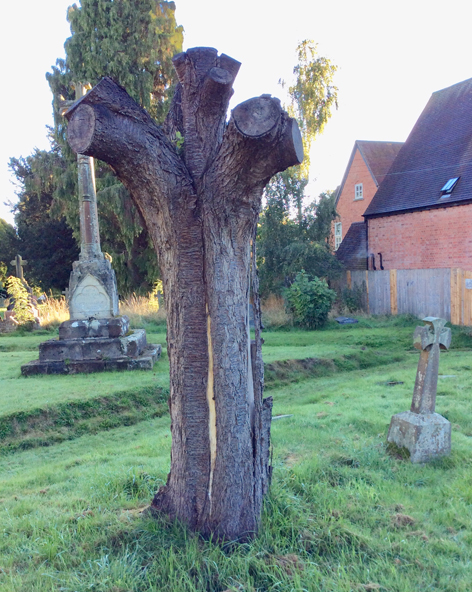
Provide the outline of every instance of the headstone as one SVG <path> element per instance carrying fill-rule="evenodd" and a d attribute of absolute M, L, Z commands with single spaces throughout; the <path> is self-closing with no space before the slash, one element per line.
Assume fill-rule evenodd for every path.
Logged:
<path fill-rule="evenodd" d="M 23 281 L 24 283 L 23 266 L 27 265 L 28 261 L 22 259 L 21 255 L 17 254 L 14 260 L 10 262 L 15 268 L 16 277 Z"/>
<path fill-rule="evenodd" d="M 451 342 L 451 329 L 445 328 L 446 320 L 434 317 L 427 317 L 422 320 L 427 324 L 422 327 L 417 327 L 414 334 L 414 346 L 420 350 L 420 354 L 411 408 L 410 410 L 393 416 L 390 424 L 387 441 L 408 449 L 410 453 L 410 458 L 413 463 L 426 462 L 438 457 L 450 454 L 451 448 L 451 425 L 449 421 L 435 412 L 435 405 L 437 389 L 440 349 L 448 349 Z"/>
<path fill-rule="evenodd" d="M 101 250 L 100 242 L 93 158 L 78 154 L 78 178 L 79 184 L 81 249 L 78 261 L 74 262 L 68 289 L 65 293 L 71 319 L 59 327 L 59 340 L 50 340 L 39 344 L 39 359 L 22 366 L 22 375 L 82 373 L 110 370 L 152 369 L 161 352 L 161 345 L 147 344 L 145 330 L 130 331 L 128 316 L 119 316 L 118 294 L 115 274 L 111 264 L 111 257 L 105 257 Z M 76 100 L 85 95 L 85 87 L 79 83 L 76 87 Z"/>

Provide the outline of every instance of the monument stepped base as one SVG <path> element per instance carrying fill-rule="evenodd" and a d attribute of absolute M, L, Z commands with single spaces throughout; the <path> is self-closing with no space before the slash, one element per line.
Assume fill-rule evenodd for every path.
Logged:
<path fill-rule="evenodd" d="M 67 374 L 139 369 L 151 370 L 155 361 L 160 357 L 162 349 L 159 344 L 147 344 L 145 330 L 129 331 L 129 319 L 124 316 L 109 319 L 70 321 L 63 323 L 59 329 L 59 339 L 45 341 L 39 345 L 39 360 L 35 360 L 23 365 L 20 370 L 24 376 L 43 374 Z"/>

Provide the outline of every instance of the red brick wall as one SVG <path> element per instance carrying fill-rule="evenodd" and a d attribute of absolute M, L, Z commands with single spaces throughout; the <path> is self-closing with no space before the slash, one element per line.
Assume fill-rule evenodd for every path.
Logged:
<path fill-rule="evenodd" d="M 354 222 L 364 222 L 363 214 L 370 203 L 377 189 L 376 185 L 363 158 L 357 148 L 345 183 L 337 205 L 337 211 L 340 216 L 340 220 L 342 224 L 342 236 L 344 238 L 350 226 Z M 359 200 L 354 200 L 355 194 L 355 184 L 363 183 L 363 199 Z"/>
<path fill-rule="evenodd" d="M 384 269 L 419 269 L 459 267 L 472 270 L 472 204 L 403 214 L 380 218 L 368 219 L 368 244 L 369 254 L 374 252 L 377 269 L 379 269 L 379 261 L 378 252 L 382 253 Z"/>

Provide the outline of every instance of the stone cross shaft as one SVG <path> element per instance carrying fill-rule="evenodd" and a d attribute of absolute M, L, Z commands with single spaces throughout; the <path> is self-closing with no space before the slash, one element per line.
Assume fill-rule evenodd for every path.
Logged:
<path fill-rule="evenodd" d="M 28 262 L 27 260 L 23 260 L 21 256 L 22 255 L 16 255 L 15 260 L 11 261 L 11 265 L 14 265 L 16 269 L 16 277 L 24 281 L 23 268 Z"/>
<path fill-rule="evenodd" d="M 419 414 L 431 414 L 435 412 L 435 405 L 437 389 L 440 349 L 448 349 L 451 342 L 451 329 L 445 328 L 446 320 L 434 317 L 427 317 L 423 319 L 426 325 L 415 329 L 414 338 L 414 347 L 420 350 L 420 359 L 418 365 L 413 397 L 411 408 L 411 412 Z"/>
<path fill-rule="evenodd" d="M 80 259 L 90 260 L 91 259 L 103 259 L 103 255 L 101 251 L 98 219 L 97 202 L 95 186 L 94 159 L 88 156 L 78 154 L 77 158 L 78 164 L 78 183 L 80 206 L 80 222 L 81 248 Z M 80 83 L 76 83 L 75 87 L 76 97 L 77 101 L 86 94 L 86 87 Z"/>

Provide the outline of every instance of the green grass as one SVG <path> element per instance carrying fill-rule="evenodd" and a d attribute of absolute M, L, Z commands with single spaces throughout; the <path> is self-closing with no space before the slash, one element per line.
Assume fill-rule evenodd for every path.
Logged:
<path fill-rule="evenodd" d="M 169 471 L 170 443 L 169 416 L 150 417 L 150 409 L 164 406 L 165 392 L 151 389 L 148 379 L 158 386 L 167 369 L 165 359 L 154 373 L 116 373 L 93 375 L 82 398 L 73 396 L 74 405 L 65 404 L 66 399 L 50 401 L 51 379 L 64 378 L 70 387 L 72 377 L 41 377 L 36 398 L 42 411 L 49 409 L 49 425 L 43 415 L 34 424 L 33 406 L 26 406 L 16 424 L 16 442 L 32 436 L 40 428 L 52 427 L 50 446 L 11 452 L 0 457 L 0 591 L 8 592 L 149 592 L 290 592 L 294 591 L 353 592 L 366 590 L 396 592 L 469 592 L 472 588 L 472 468 L 471 351 L 454 350 L 441 355 L 437 410 L 453 423 L 452 456 L 421 467 L 386 451 L 386 434 L 391 416 L 410 407 L 418 356 L 411 352 L 412 330 L 418 321 L 385 319 L 377 322 L 366 318 L 357 326 L 329 327 L 326 331 L 265 333 L 265 357 L 295 348 L 294 361 L 307 348 L 320 347 L 315 357 L 326 357 L 328 372 L 309 377 L 291 361 L 289 377 L 274 377 L 269 394 L 274 397 L 274 415 L 292 415 L 272 422 L 274 472 L 270 494 L 266 501 L 260 533 L 250 545 L 222 546 L 201 539 L 178 524 L 152 519 L 140 514 Z M 132 407 L 141 414 L 139 423 L 115 427 L 104 424 L 93 432 L 93 422 L 125 416 Z M 54 434 L 67 434 L 83 420 L 90 430 L 72 440 L 54 441 Z M 37 379 L 9 378 L 18 398 Z M 0 353 L 2 365 L 11 354 L 23 354 L 20 340 L 18 350 Z M 6 396 L 2 379 L 0 420 L 5 417 L 4 402 Z M 461 348 L 470 347 L 467 332 L 457 330 L 464 336 Z M 105 383 L 111 391 L 105 396 L 97 392 Z M 365 367 L 359 364 L 367 359 L 381 363 Z M 135 383 L 122 383 L 132 374 Z"/>
<path fill-rule="evenodd" d="M 40 335 L 26 333 L 22 338 L 13 334 L 4 336 L 0 335 L 0 382 L 1 386 L 0 403 L 0 416 L 40 408 L 45 405 L 53 405 L 67 401 L 81 401 L 91 398 L 102 397 L 125 391 L 133 391 L 137 387 L 145 389 L 157 386 L 167 388 L 169 384 L 169 369 L 165 343 L 165 333 L 151 333 L 147 335 L 148 343 L 160 343 L 164 346 L 161 358 L 152 371 L 117 372 L 84 375 L 78 374 L 74 375 L 56 376 L 43 375 L 28 377 L 21 377 L 21 365 L 38 357 L 37 349 L 41 341 L 57 337 L 57 333 L 45 333 Z M 23 339 L 26 351 L 21 349 Z"/>

